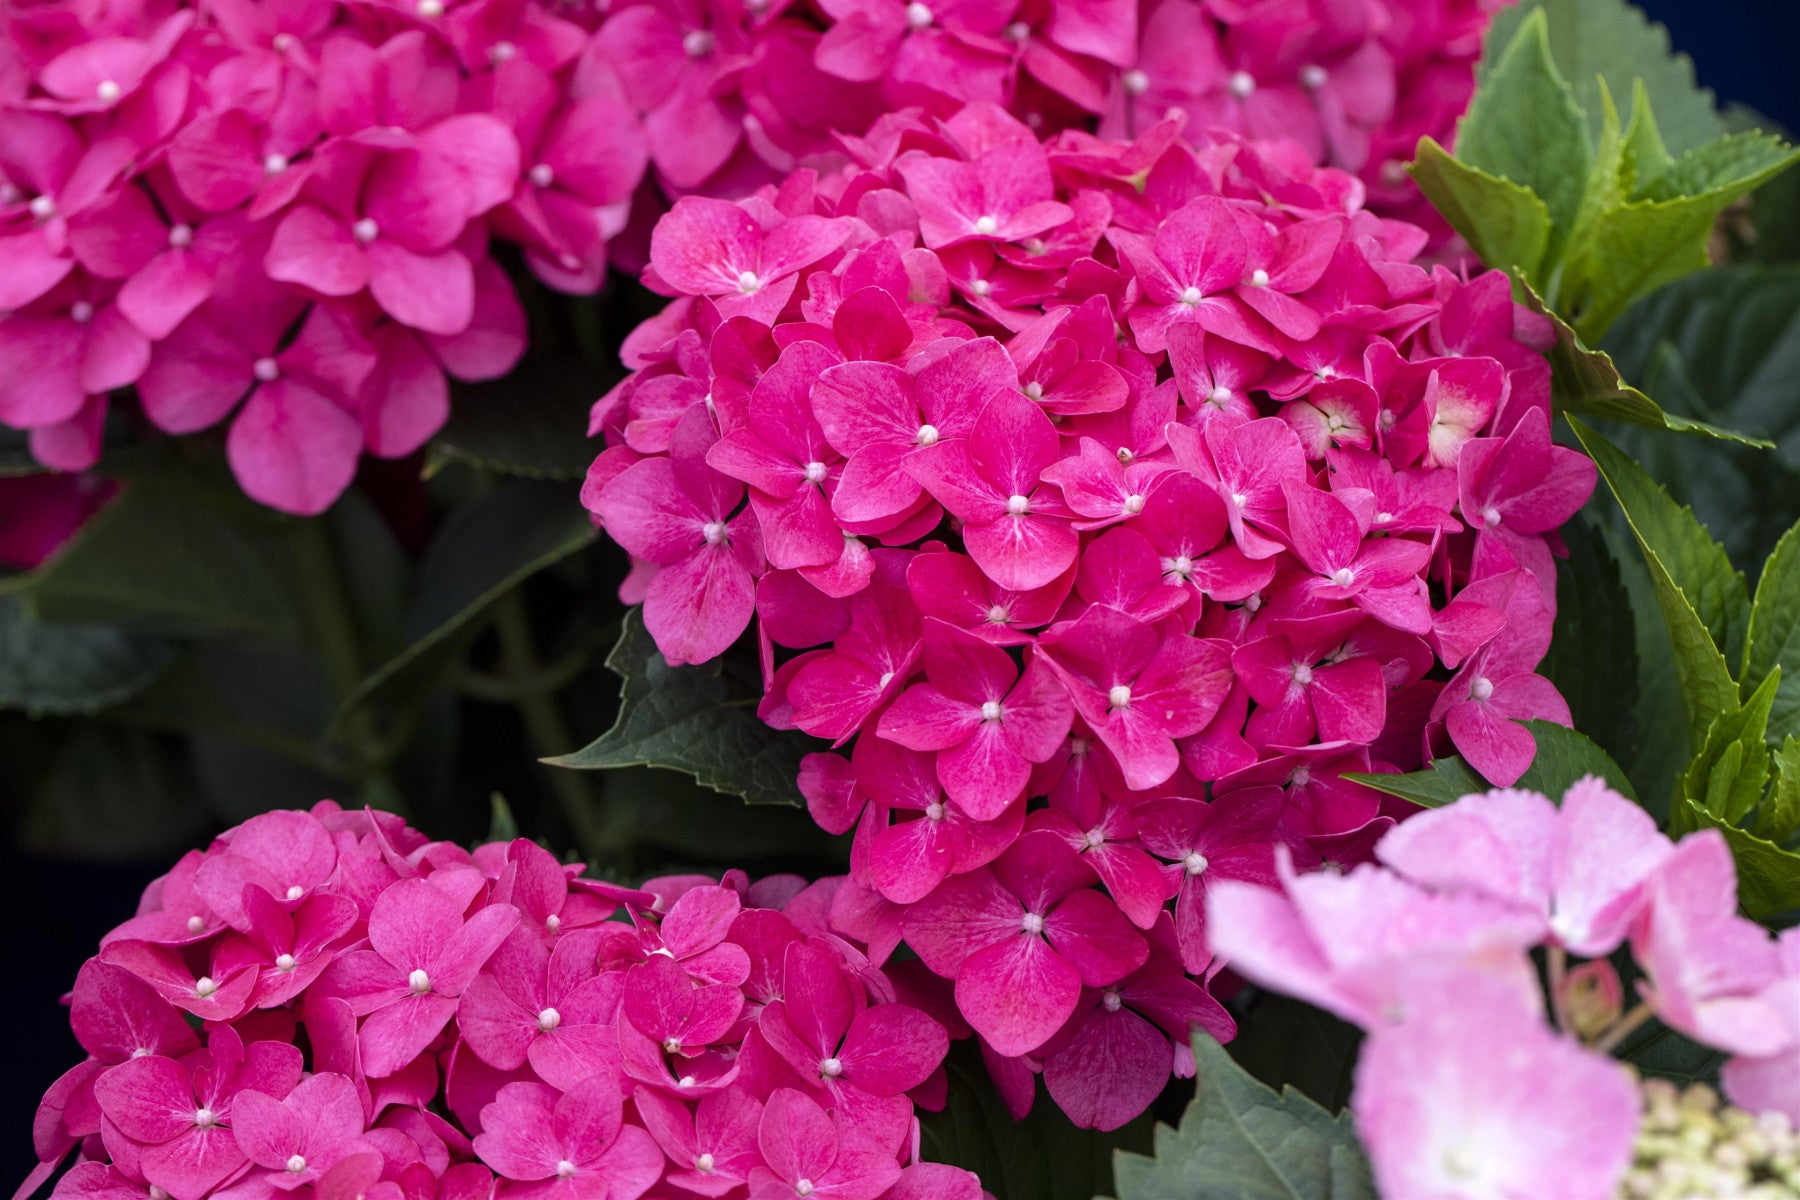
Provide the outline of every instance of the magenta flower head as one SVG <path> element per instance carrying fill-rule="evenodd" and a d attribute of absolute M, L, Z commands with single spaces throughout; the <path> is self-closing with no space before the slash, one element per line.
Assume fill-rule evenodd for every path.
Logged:
<path fill-rule="evenodd" d="M 850 874 L 809 934 L 851 932 L 883 964 L 908 942 L 1000 1063 L 1058 1061 L 1053 1096 L 1086 1124 L 1127 1121 L 1153 1091 L 1158 1038 L 1179 1046 L 1179 1025 L 1121 988 L 1154 944 L 1199 987 L 1228 965 L 1251 977 L 1304 980 L 1308 997 L 1369 1022 L 1405 1010 L 1416 960 L 1475 961 L 1523 990 L 1522 950 L 1556 916 L 1569 949 L 1627 937 L 1654 849 L 1606 804 L 1572 806 L 1631 851 L 1617 878 L 1519 890 L 1496 879 L 1451 898 L 1385 873 L 1289 878 L 1278 902 L 1250 889 L 1282 882 L 1277 861 L 1358 867 L 1402 814 L 1344 773 L 1413 768 L 1453 748 L 1496 783 L 1518 780 L 1536 752 L 1523 720 L 1568 720 L 1567 704 L 1537 672 L 1553 625 L 1556 531 L 1592 489 L 1591 474 L 1548 443 L 1547 336 L 1495 275 L 1468 280 L 1419 265 L 1435 234 L 1364 207 L 1400 150 L 1385 125 L 1440 129 L 1441 110 L 1402 116 L 1397 83 L 1469 68 L 1480 20 L 1444 17 L 1468 42 L 1448 66 L 1414 8 L 1341 6 L 1317 22 L 1286 5 L 1152 6 L 1141 35 L 1119 8 L 964 9 L 882 2 L 830 5 L 810 66 L 830 79 L 919 105 L 839 140 L 846 166 L 815 156 L 763 186 L 734 174 L 733 200 L 685 197 L 654 231 L 648 283 L 676 300 L 626 340 L 632 376 L 593 408 L 592 431 L 604 441 L 586 501 L 640 563 L 624 596 L 645 601 L 647 627 L 670 662 L 705 662 L 752 629 L 762 653 L 764 721 L 831 741 L 834 752 L 808 756 L 798 784 L 822 826 L 855 834 Z M 751 106 L 744 145 L 759 157 L 805 122 L 706 64 L 786 16 L 641 9 L 621 27 L 654 49 L 664 93 L 704 75 L 713 101 Z M 718 1089 L 759 1062 L 661 1052 L 647 1037 L 627 1055 L 646 1087 Z M 1427 911 L 1403 947 L 1337 924 L 1336 908 L 1409 909 Z M 786 1081 L 820 1091 L 805 1055 L 772 1024 Z M 1070 105 L 1137 139 L 1125 145 L 1060 125 Z M 1132 1047 L 1114 1063 L 1074 1028 Z"/>
<path fill-rule="evenodd" d="M 856 937 L 857 913 L 832 901 L 850 880 L 684 876 L 652 880 L 640 891 L 585 878 L 528 841 L 466 848 L 429 840 L 384 813 L 346 812 L 326 801 L 310 812 L 270 812 L 228 832 L 150 886 L 141 908 L 80 971 L 71 999 L 71 1026 L 88 1056 L 45 1094 L 33 1132 L 39 1163 L 19 1195 L 27 1198 L 81 1148 L 56 1193 L 101 1198 L 276 1200 L 288 1194 L 334 1200 L 491 1200 L 498 1195 L 633 1200 L 646 1195 L 839 1197 L 940 1196 L 980 1195 L 967 1172 L 919 1170 L 914 1104 L 943 1105 L 949 1038 L 970 1036 L 945 996 L 908 971 L 876 966 L 892 954 Z M 1129 974 L 1140 953 L 1103 973 Z"/>

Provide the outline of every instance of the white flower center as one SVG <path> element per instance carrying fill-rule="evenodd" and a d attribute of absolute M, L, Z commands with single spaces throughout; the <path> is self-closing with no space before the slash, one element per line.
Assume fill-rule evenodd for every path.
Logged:
<path fill-rule="evenodd" d="M 916 434 L 916 444 L 923 446 L 930 446 L 936 444 L 941 436 L 938 430 L 934 425 L 927 423 L 921 425 Z"/>
<path fill-rule="evenodd" d="M 1088 739 L 1074 736 L 1070 741 L 1070 753 L 1072 757 L 1083 757 L 1089 752 L 1090 746 Z"/>
<path fill-rule="evenodd" d="M 1084 836 L 1084 844 L 1089 849 L 1095 849 L 1105 844 L 1106 838 L 1102 829 L 1096 827 L 1086 832 Z"/>
<path fill-rule="evenodd" d="M 1489 504 L 1480 510 L 1480 517 L 1486 526 L 1498 526 L 1501 522 L 1501 514 L 1495 506 Z"/>
<path fill-rule="evenodd" d="M 358 241 L 365 244 L 372 242 L 379 236 L 379 225 L 371 218 L 365 217 L 356 221 L 352 226 L 352 235 Z"/>
<path fill-rule="evenodd" d="M 1341 567 L 1331 575 L 1332 582 L 1341 587 L 1347 587 L 1353 584 L 1355 577 L 1353 570 L 1349 567 Z"/>
<path fill-rule="evenodd" d="M 1038 935 L 1042 933 L 1044 926 L 1044 918 L 1039 914 L 1027 912 L 1022 918 L 1021 923 L 1022 931 L 1029 935 Z"/>
<path fill-rule="evenodd" d="M 927 819 L 934 822 L 941 821 L 945 815 L 945 805 L 939 801 L 934 801 L 925 808 L 924 813 Z"/>
<path fill-rule="evenodd" d="M 186 928 L 190 934 L 199 934 L 205 927 L 206 922 L 203 916 L 196 914 L 189 917 L 186 923 Z"/>
<path fill-rule="evenodd" d="M 1032 381 L 1024 385 L 1022 392 L 1030 399 L 1034 401 L 1041 401 L 1044 394 L 1043 385 L 1037 381 Z"/>
<path fill-rule="evenodd" d="M 1214 387 L 1207 396 L 1207 402 L 1215 407 L 1222 408 L 1233 398 L 1233 391 L 1228 387 L 1221 385 Z"/>
<path fill-rule="evenodd" d="M 45 220 L 57 213 L 54 199 L 47 195 L 39 195 L 31 200 L 28 206 L 29 211 L 34 218 L 40 220 Z"/>
<path fill-rule="evenodd" d="M 1232 95 L 1241 100 L 1246 99 L 1256 91 L 1257 83 L 1254 77 L 1247 71 L 1240 70 L 1233 73 L 1227 81 L 1227 86 Z"/>
<path fill-rule="evenodd" d="M 1469 696 L 1473 700 L 1479 702 L 1486 702 L 1492 697 L 1494 690 L 1494 684 L 1487 677 L 1477 677 L 1471 684 Z"/>
<path fill-rule="evenodd" d="M 696 1085 L 696 1079 L 691 1075 L 684 1075 L 677 1080 L 677 1084 L 678 1088 L 686 1089 L 691 1088 Z"/>
<path fill-rule="evenodd" d="M 752 294 L 759 290 L 762 283 L 754 271 L 745 270 L 739 274 L 737 282 L 738 291 L 742 294 Z"/>
<path fill-rule="evenodd" d="M 1270 282 L 1270 276 L 1266 270 L 1259 268 L 1252 272 L 1249 281 L 1250 285 L 1256 287 L 1267 287 Z"/>
<path fill-rule="evenodd" d="M 284 172 L 290 164 L 288 158 L 281 154 L 271 152 L 264 157 L 263 164 L 263 169 L 266 175 L 273 176 Z"/>
<path fill-rule="evenodd" d="M 915 30 L 926 28 L 933 23 L 934 15 L 932 11 L 927 5 L 916 0 L 912 0 L 906 7 L 905 16 L 908 26 Z"/>
<path fill-rule="evenodd" d="M 695 58 L 705 57 L 713 51 L 716 45 L 715 35 L 707 30 L 692 30 L 685 34 L 682 40 L 683 50 L 689 56 Z"/>
<path fill-rule="evenodd" d="M 191 226 L 182 223 L 178 223 L 170 227 L 168 235 L 168 242 L 171 247 L 179 249 L 189 247 L 193 240 L 194 232 Z"/>
<path fill-rule="evenodd" d="M 1007 511 L 1009 515 L 1018 516 L 1024 515 L 1029 512 L 1030 504 L 1029 500 L 1025 495 L 1014 494 L 1007 499 Z"/>
<path fill-rule="evenodd" d="M 194 988 L 196 996 L 204 999 L 215 993 L 218 989 L 218 984 L 208 976 L 202 976 L 196 980 Z"/>
<path fill-rule="evenodd" d="M 413 993 L 423 995 L 431 990 L 431 982 L 427 972 L 422 969 L 415 969 L 408 975 L 408 986 Z"/>
<path fill-rule="evenodd" d="M 702 1173 L 710 1173 L 715 1169 L 716 1161 L 712 1153 L 702 1153 L 696 1159 L 694 1165 L 696 1170 Z"/>
<path fill-rule="evenodd" d="M 540 162 L 530 168 L 528 178 L 533 185 L 540 188 L 547 188 L 555 181 L 555 174 L 553 168 L 547 164 Z"/>
<path fill-rule="evenodd" d="M 1307 64 L 1301 68 L 1298 74 L 1298 78 L 1303 87 L 1313 90 L 1323 87 L 1329 79 L 1329 74 L 1324 68 L 1316 64 Z"/>
<path fill-rule="evenodd" d="M 515 44 L 509 41 L 496 42 L 487 52 L 491 62 L 498 64 L 509 61 L 517 56 L 517 48 Z"/>
<path fill-rule="evenodd" d="M 285 1169 L 291 1173 L 298 1173 L 303 1172 L 306 1168 L 306 1159 L 301 1154 L 295 1154 L 288 1159 L 285 1165 Z"/>
<path fill-rule="evenodd" d="M 122 94 L 122 88 L 116 81 L 108 79 L 100 81 L 96 88 L 96 97 L 102 104 L 110 104 L 118 100 Z"/>
<path fill-rule="evenodd" d="M 1453 1178 L 1463 1180 L 1473 1179 L 1477 1173 L 1478 1165 L 1474 1156 L 1467 1148 L 1459 1146 L 1451 1149 L 1445 1153 L 1443 1160 L 1444 1170 Z"/>
<path fill-rule="evenodd" d="M 984 279 L 976 279 L 970 285 L 970 290 L 976 295 L 982 297 L 986 297 L 992 293 L 993 286 L 990 282 Z"/>
<path fill-rule="evenodd" d="M 886 671 L 879 677 L 878 684 L 878 688 L 885 689 L 891 682 L 894 677 L 894 671 Z"/>
<path fill-rule="evenodd" d="M 537 1023 L 539 1030 L 546 1033 L 554 1030 L 559 1027 L 561 1020 L 560 1013 L 553 1007 L 547 1007 L 538 1014 Z"/>
<path fill-rule="evenodd" d="M 1030 28 L 1028 24 L 1022 21 L 1017 21 L 1008 26 L 1006 34 L 1009 39 L 1019 43 L 1027 40 L 1030 34 Z"/>
<path fill-rule="evenodd" d="M 1130 687 L 1124 684 L 1117 684 L 1110 688 L 1108 694 L 1108 700 L 1111 707 L 1117 709 L 1128 708 L 1131 702 L 1132 694 Z"/>
<path fill-rule="evenodd" d="M 435 19 L 442 16 L 445 10 L 442 0 L 418 0 L 416 10 L 419 16 L 428 19 Z"/>
<path fill-rule="evenodd" d="M 1185 873 L 1191 876 L 1197 876 L 1203 873 L 1209 865 L 1209 861 L 1205 855 L 1197 851 L 1193 851 L 1186 855 L 1182 863 Z"/>
<path fill-rule="evenodd" d="M 1149 77 L 1144 71 L 1137 69 L 1125 71 L 1121 77 L 1121 84 L 1128 95 L 1141 95 L 1147 91 L 1150 85 Z"/>
<path fill-rule="evenodd" d="M 1310 768 L 1303 765 L 1297 767 L 1290 773 L 1289 782 L 1290 787 L 1297 788 L 1307 786 L 1312 780 Z"/>
<path fill-rule="evenodd" d="M 1115 989 L 1109 988 L 1102 993 L 1102 1005 L 1106 1012 L 1118 1012 L 1122 1006 L 1122 999 L 1120 993 Z"/>
<path fill-rule="evenodd" d="M 1002 707 L 999 701 L 985 701 L 981 706 L 981 715 L 983 720 L 990 722 L 999 720 L 1002 715 Z"/>
<path fill-rule="evenodd" d="M 556 1168 L 556 1174 L 559 1179 L 567 1179 L 575 1175 L 577 1171 L 575 1164 L 565 1159 L 558 1162 Z"/>
<path fill-rule="evenodd" d="M 275 965 L 278 970 L 285 973 L 293 971 L 297 965 L 297 961 L 294 955 L 284 952 L 275 959 Z"/>
<path fill-rule="evenodd" d="M 712 521 L 702 525 L 702 537 L 708 545 L 716 545 L 723 541 L 725 536 L 725 526 L 722 522 Z"/>
<path fill-rule="evenodd" d="M 1123 503 L 1123 510 L 1129 514 L 1141 513 L 1145 505 L 1145 497 L 1134 493 L 1126 497 Z M 1121 450 L 1121 454 L 1127 452 Z"/>
<path fill-rule="evenodd" d="M 288 901 L 295 901 L 300 899 L 305 893 L 304 887 L 300 885 L 292 885 L 286 890 L 285 897 Z"/>
<path fill-rule="evenodd" d="M 990 607 L 986 614 L 986 620 L 992 624 L 1007 624 L 1010 620 L 1010 614 L 1004 606 L 997 604 Z"/>
<path fill-rule="evenodd" d="M 1395 514 L 1391 512 L 1384 511 L 1376 513 L 1375 524 L 1386 524 L 1392 522 L 1395 518 Z"/>
<path fill-rule="evenodd" d="M 976 233 L 983 236 L 992 236 L 998 231 L 998 221 L 991 215 L 982 215 L 975 220 L 973 227 Z"/>
<path fill-rule="evenodd" d="M 835 1078 L 843 1073 L 843 1065 L 840 1059 L 833 1057 L 827 1057 L 820 1062 L 819 1069 L 822 1076 L 830 1078 Z"/>
<path fill-rule="evenodd" d="M 1203 292 L 1196 286 L 1188 286 L 1179 297 L 1182 303 L 1190 307 L 1197 306 L 1203 298 Z"/>
<path fill-rule="evenodd" d="M 801 1197 L 808 1197 L 814 1192 L 814 1184 L 808 1179 L 802 1178 L 795 1183 L 794 1188 L 797 1195 Z"/>
<path fill-rule="evenodd" d="M 193 1117 L 193 1122 L 196 1127 L 202 1129 L 210 1128 L 215 1124 L 217 1116 L 210 1108 L 201 1107 L 195 1110 Z"/>
<path fill-rule="evenodd" d="M 1301 662 L 1293 664 L 1292 673 L 1292 678 L 1295 684 L 1303 687 L 1309 685 L 1313 680 L 1313 670 L 1309 664 Z"/>
<path fill-rule="evenodd" d="M 559 931 L 561 924 L 561 920 L 559 915 L 553 913 L 546 916 L 544 923 L 546 930 L 553 933 Z"/>
<path fill-rule="evenodd" d="M 76 301 L 71 306 L 69 312 L 70 318 L 79 324 L 86 324 L 91 320 L 94 314 L 94 306 L 86 301 Z"/>
<path fill-rule="evenodd" d="M 827 477 L 829 468 L 822 462 L 817 460 L 806 463 L 804 472 L 807 482 L 814 484 L 822 483 Z"/>

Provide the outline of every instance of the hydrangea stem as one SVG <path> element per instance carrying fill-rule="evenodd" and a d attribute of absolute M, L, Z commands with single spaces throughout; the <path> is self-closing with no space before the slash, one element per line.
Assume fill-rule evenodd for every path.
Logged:
<path fill-rule="evenodd" d="M 495 607 L 494 627 L 504 674 L 515 686 L 544 679 L 537 659 L 529 619 L 520 589 L 513 589 Z M 603 849 L 614 849 L 585 778 L 580 773 L 544 766 L 547 777 L 575 842 L 590 858 Z M 517 706 L 534 752 L 543 758 L 567 752 L 574 742 L 551 691 L 539 687 L 517 686 L 513 701 Z"/>

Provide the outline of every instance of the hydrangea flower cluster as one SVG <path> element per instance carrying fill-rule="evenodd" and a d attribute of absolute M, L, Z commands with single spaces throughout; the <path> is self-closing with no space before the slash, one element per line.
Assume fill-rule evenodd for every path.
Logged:
<path fill-rule="evenodd" d="M 1080 125 L 1127 137 L 1179 110 L 1201 125 L 1297 138 L 1310 158 L 1363 172 L 1378 199 L 1404 208 L 1419 200 L 1396 167 L 1423 133 L 1445 137 L 1472 90 L 1472 64 L 1492 1 L 1163 0 L 1140 25 L 1133 0 L 1026 5 L 1010 0 L 932 6 L 891 0 L 821 0 L 820 7 L 651 0 L 608 8 L 519 0 L 324 0 L 156 5 L 29 4 L 0 17 L 0 258 L 0 423 L 29 432 L 33 453 L 50 468 L 79 471 L 96 461 L 110 394 L 135 384 L 147 421 L 167 433 L 188 434 L 227 422 L 229 461 L 249 495 L 292 513 L 322 512 L 349 483 L 361 453 L 404 458 L 444 424 L 450 376 L 472 381 L 504 375 L 525 349 L 524 318 L 506 276 L 487 254 L 492 237 L 515 243 L 536 275 L 563 291 L 593 291 L 607 271 L 609 239 L 652 218 L 661 201 L 643 182 L 650 167 L 663 193 L 737 195 L 808 164 L 832 169 L 846 161 L 846 142 L 901 105 L 922 104 L 946 116 L 965 100 L 1010 104 L 1040 130 Z"/>
<path fill-rule="evenodd" d="M 1632 1164 L 1619 1193 L 1627 1200 L 1679 1200 L 1683 1197 L 1740 1197 L 1744 1200 L 1785 1200 L 1800 1192 L 1800 1138 L 1788 1116 L 1774 1109 L 1755 1116 L 1723 1103 L 1713 1089 L 1699 1082 L 1679 1091 L 1668 1080 L 1648 1079 L 1642 1084 L 1646 1102 Z"/>
<path fill-rule="evenodd" d="M 1630 1071 L 1605 1055 L 1652 1017 L 1693 1040 L 1731 1055 L 1721 1071 L 1725 1095 L 1753 1116 L 1772 1112 L 1774 1133 L 1800 1120 L 1800 929 L 1773 939 L 1763 927 L 1738 915 L 1736 869 L 1723 835 L 1708 829 L 1671 843 L 1641 808 L 1590 776 L 1571 787 L 1558 804 L 1532 791 L 1498 790 L 1466 797 L 1397 826 L 1374 847 L 1381 866 L 1363 865 L 1346 874 L 1299 873 L 1286 851 L 1277 854 L 1277 888 L 1228 880 L 1212 890 L 1207 905 L 1219 950 L 1246 978 L 1319 1006 L 1368 1030 L 1350 1104 L 1383 1194 L 1413 1196 L 1614 1195 L 1639 1140 L 1640 1096 Z M 1637 1005 L 1624 1012 L 1625 988 L 1609 956 L 1627 945 L 1635 962 Z M 1654 1194 L 1661 1181 L 1654 1162 L 1633 1175 L 1632 1194 Z M 1545 946 L 1552 1029 L 1531 949 Z M 1671 1158 L 1652 1137 L 1639 1151 L 1652 1159 Z M 1695 1164 L 1671 1161 L 1670 1173 L 1690 1176 Z M 1672 1123 L 1661 1113 L 1650 1132 Z"/>
<path fill-rule="evenodd" d="M 29 431 L 33 454 L 49 467 L 79 471 L 96 460 L 110 392 L 135 384 L 145 418 L 160 430 L 184 435 L 229 421 L 226 452 L 247 493 L 297 514 L 321 512 L 350 483 L 360 455 L 407 456 L 442 425 L 449 409 L 447 378 L 488 379 L 507 372 L 525 349 L 525 319 L 505 274 L 487 254 L 492 231 L 519 245 L 534 268 L 558 287 L 593 290 L 605 269 L 605 238 L 623 225 L 645 165 L 644 132 L 587 30 L 532 4 L 267 3 L 237 0 L 200 7 L 144 4 L 13 6 L 0 20 L 0 260 L 0 423 Z"/>
<path fill-rule="evenodd" d="M 842 171 L 799 173 L 740 202 L 684 197 L 654 229 L 647 283 L 677 299 L 626 341 L 631 376 L 594 407 L 592 427 L 609 443 L 589 473 L 585 502 L 638 565 L 624 587 L 669 663 L 706 662 L 754 626 L 766 676 L 762 718 L 852 748 L 811 756 L 798 783 L 825 829 L 857 829 L 851 881 L 839 894 L 839 926 L 876 947 L 904 939 L 943 977 L 1005 1078 L 1040 1070 L 1074 1119 L 1111 1128 L 1141 1110 L 1185 1060 L 1185 1029 L 1159 1009 L 1164 983 L 1219 970 L 1203 900 L 1220 879 L 1272 880 L 1278 842 L 1307 864 L 1357 861 L 1394 821 L 1384 800 L 1343 773 L 1417 767 L 1430 751 L 1455 749 L 1496 783 L 1519 779 L 1535 751 L 1521 718 L 1570 719 L 1552 684 L 1534 672 L 1551 638 L 1558 528 L 1591 494 L 1593 463 L 1550 442 L 1548 327 L 1515 304 L 1499 271 L 1472 279 L 1414 264 L 1426 233 L 1363 208 L 1364 186 L 1293 147 L 1219 135 L 1190 145 L 1179 114 L 1123 144 L 1068 131 L 1043 142 L 1002 108 L 974 103 L 945 121 L 910 112 L 881 119 Z M 1186 992 L 1187 1019 L 1230 1031 L 1211 1000 Z M 1096 1011 L 1134 1031 L 1100 1039 Z"/>
<path fill-rule="evenodd" d="M 40 1167 L 19 1194 L 30 1195 L 77 1146 L 80 1161 L 57 1181 L 57 1197 L 260 1200 L 305 1193 L 327 1200 L 486 1200 L 493 1195 L 573 1200 L 740 1196 L 902 1200 L 980 1200 L 981 1186 L 967 1170 L 918 1161 L 913 1099 L 941 1106 L 947 1082 L 941 1066 L 955 1012 L 927 973 L 877 968 L 862 947 L 825 928 L 835 881 L 665 878 L 639 892 L 587 879 L 528 840 L 464 848 L 427 840 L 395 817 L 328 804 L 257 816 L 177 863 L 80 971 L 70 1001 L 72 1030 L 90 1057 L 50 1087 L 34 1128 Z"/>

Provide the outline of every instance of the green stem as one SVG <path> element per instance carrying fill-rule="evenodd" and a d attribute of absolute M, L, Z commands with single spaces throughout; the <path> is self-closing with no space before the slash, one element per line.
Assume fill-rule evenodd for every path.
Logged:
<path fill-rule="evenodd" d="M 1548 980 L 1553 1015 L 1557 1028 L 1565 1034 L 1573 1033 L 1570 1017 L 1567 1008 L 1565 992 L 1567 975 L 1567 960 L 1565 950 L 1559 945 L 1550 945 L 1546 952 Z"/>
<path fill-rule="evenodd" d="M 313 637 L 321 651 L 335 697 L 340 703 L 354 693 L 365 675 L 365 665 L 357 633 L 356 622 L 324 519 L 316 518 L 299 522 L 293 541 L 300 593 Z M 358 779 L 363 801 L 382 810 L 404 812 L 404 801 L 387 772 L 393 749 L 382 745 L 373 723 L 373 714 L 365 710 L 353 713 L 342 729 L 351 754 L 350 772 Z"/>
<path fill-rule="evenodd" d="M 1654 1014 L 1648 1002 L 1641 1002 L 1610 1027 L 1593 1043 L 1593 1049 L 1598 1053 L 1609 1054 L 1615 1049 L 1633 1032 L 1648 1021 Z"/>
<path fill-rule="evenodd" d="M 524 685 L 541 677 L 529 620 L 520 588 L 512 590 L 495 605 L 494 625 L 502 665 L 534 751 L 543 759 L 571 750 L 572 739 L 553 694 Z M 546 766 L 549 781 L 567 825 L 584 854 L 593 857 L 609 842 L 603 820 L 583 774 Z"/>

